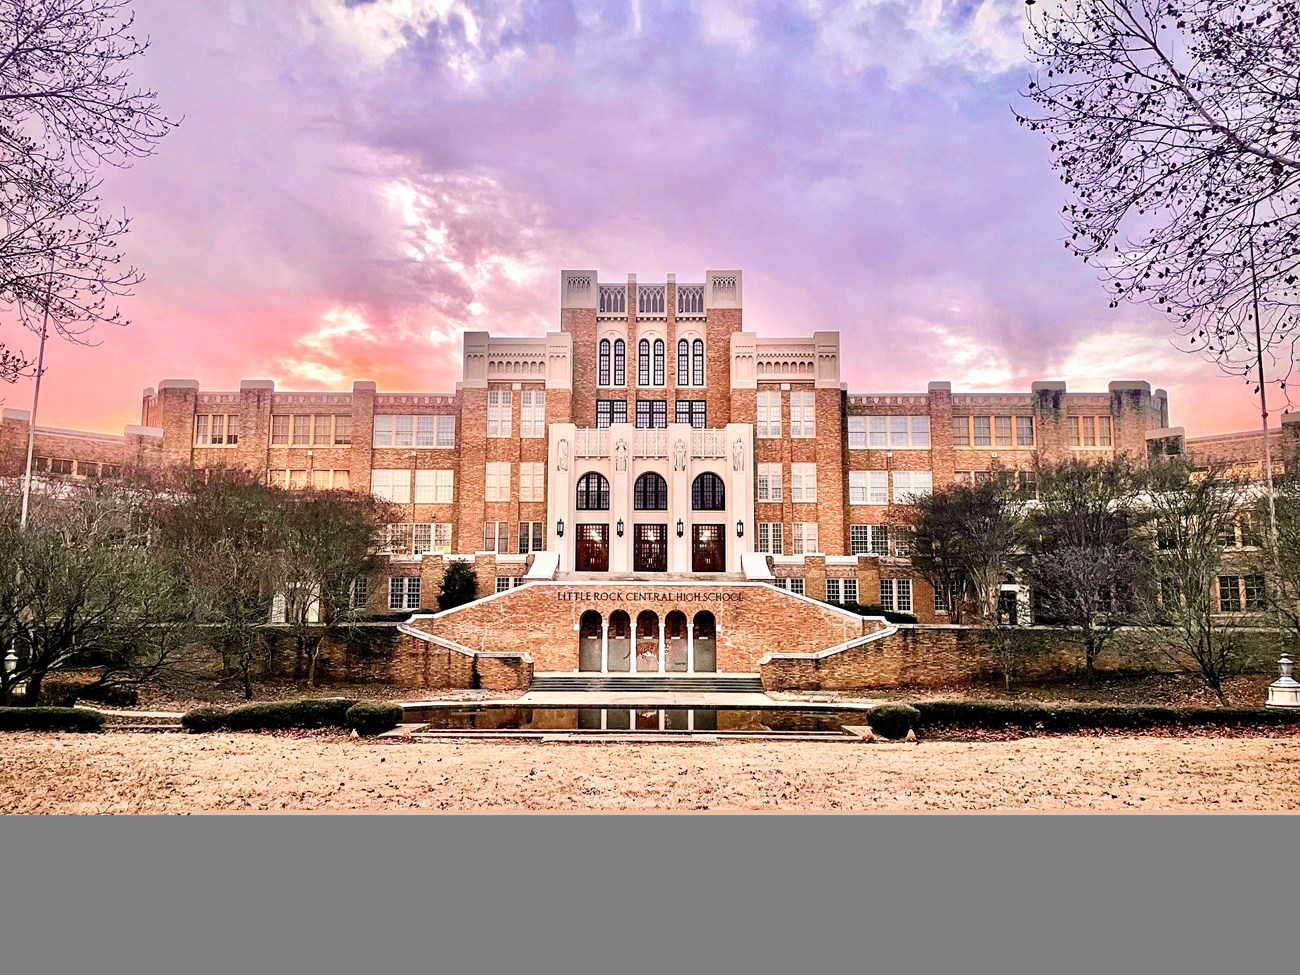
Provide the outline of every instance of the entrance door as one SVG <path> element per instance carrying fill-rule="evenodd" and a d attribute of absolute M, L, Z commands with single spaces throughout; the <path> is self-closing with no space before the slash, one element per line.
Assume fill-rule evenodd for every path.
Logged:
<path fill-rule="evenodd" d="M 576 548 L 575 567 L 577 571 L 606 572 L 609 566 L 608 524 L 580 524 L 575 526 L 576 536 Z"/>
<path fill-rule="evenodd" d="M 692 571 L 697 572 L 725 572 L 725 525 L 697 524 L 693 528 Z"/>
<path fill-rule="evenodd" d="M 635 529 L 634 552 L 634 572 L 667 572 L 667 524 L 636 524 Z"/>

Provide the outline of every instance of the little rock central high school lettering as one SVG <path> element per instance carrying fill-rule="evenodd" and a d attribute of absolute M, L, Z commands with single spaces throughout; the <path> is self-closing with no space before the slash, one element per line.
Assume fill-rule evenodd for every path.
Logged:
<path fill-rule="evenodd" d="M 743 601 L 743 593 L 736 591 L 693 590 L 678 592 L 647 592 L 612 590 L 580 590 L 566 589 L 556 592 L 556 601 L 595 602 L 642 602 L 679 603 L 724 602 L 738 603 Z"/>

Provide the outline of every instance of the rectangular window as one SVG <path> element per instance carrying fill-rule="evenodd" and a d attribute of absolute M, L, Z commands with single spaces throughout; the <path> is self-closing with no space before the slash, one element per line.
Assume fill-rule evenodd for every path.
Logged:
<path fill-rule="evenodd" d="M 777 391 L 761 391 L 757 393 L 756 436 L 760 438 L 780 438 L 782 434 L 781 405 L 781 393 Z"/>
<path fill-rule="evenodd" d="M 813 392 L 791 392 L 790 397 L 790 436 L 798 438 L 810 438 L 815 437 L 815 398 Z"/>
<path fill-rule="evenodd" d="M 974 431 L 973 442 L 975 446 L 991 446 L 991 417 L 985 417 L 977 416 L 972 418 Z"/>
<path fill-rule="evenodd" d="M 418 555 L 429 553 L 437 553 L 448 554 L 451 550 L 451 533 L 452 527 L 450 523 L 424 523 L 414 525 L 413 546 L 413 554 Z"/>
<path fill-rule="evenodd" d="M 995 446 L 1013 446 L 1012 422 L 1013 418 L 1009 416 L 999 416 L 994 418 L 995 429 Z"/>
<path fill-rule="evenodd" d="M 788 583 L 789 591 L 799 595 L 805 595 L 805 580 L 802 578 L 789 578 Z"/>
<path fill-rule="evenodd" d="M 778 523 L 759 522 L 758 527 L 757 551 L 764 553 L 780 555 L 784 553 L 783 538 L 783 525 Z"/>
<path fill-rule="evenodd" d="M 503 521 L 499 522 L 484 522 L 483 551 L 505 554 L 511 552 L 509 522 Z"/>
<path fill-rule="evenodd" d="M 858 415 L 850 415 L 848 419 L 848 449 L 864 449 L 868 446 L 867 439 L 867 417 Z"/>
<path fill-rule="evenodd" d="M 928 416 L 871 417 L 868 444 L 873 448 L 926 448 L 930 446 L 930 429 Z"/>
<path fill-rule="evenodd" d="M 912 613 L 912 585 L 910 579 L 882 579 L 880 583 L 880 604 L 884 610 L 893 612 Z"/>
<path fill-rule="evenodd" d="M 1263 575 L 1253 574 L 1243 578 L 1244 600 L 1244 609 L 1249 610 L 1261 610 L 1265 608 L 1265 581 Z"/>
<path fill-rule="evenodd" d="M 889 503 L 888 478 L 888 471 L 867 471 L 867 504 L 885 505 Z"/>
<path fill-rule="evenodd" d="M 453 495 L 454 472 L 450 470 L 417 470 L 415 482 L 415 502 L 424 504 L 433 503 L 443 504 L 452 503 Z"/>
<path fill-rule="evenodd" d="M 893 475 L 894 481 L 894 498 L 896 503 L 908 503 L 911 499 L 929 496 L 932 492 L 932 473 L 928 471 L 894 471 Z"/>
<path fill-rule="evenodd" d="M 519 554 L 528 554 L 532 552 L 539 552 L 544 550 L 544 533 L 543 522 L 520 522 L 518 530 L 518 548 Z"/>
<path fill-rule="evenodd" d="M 1236 576 L 1218 576 L 1219 592 L 1219 612 L 1236 612 L 1242 610 L 1242 599 L 1240 589 L 1240 578 Z"/>
<path fill-rule="evenodd" d="M 508 390 L 493 390 L 488 392 L 488 407 L 487 436 L 509 438 L 512 434 L 512 392 Z"/>
<path fill-rule="evenodd" d="M 1019 416 L 1015 418 L 1016 428 L 1016 445 L 1022 447 L 1031 447 L 1035 444 L 1034 433 L 1034 418 L 1031 416 Z"/>
<path fill-rule="evenodd" d="M 1037 497 L 1036 471 L 1021 471 L 1016 474 L 1018 491 L 1028 497 Z"/>
<path fill-rule="evenodd" d="M 858 582 L 856 578 L 842 580 L 843 601 L 846 603 L 858 603 Z"/>
<path fill-rule="evenodd" d="M 411 551 L 411 525 L 407 523 L 391 523 L 383 526 L 383 533 L 379 545 L 380 553 L 391 555 L 409 555 Z"/>
<path fill-rule="evenodd" d="M 870 525 L 850 525 L 850 554 L 855 555 L 870 554 Z"/>
<path fill-rule="evenodd" d="M 394 445 L 395 425 L 395 416 L 374 416 L 373 447 L 390 447 Z"/>
<path fill-rule="evenodd" d="M 351 444 L 351 435 L 352 419 L 351 415 L 343 414 L 334 416 L 334 434 L 333 443 L 337 446 L 345 446 Z"/>
<path fill-rule="evenodd" d="M 836 578 L 828 578 L 825 583 L 826 589 L 826 598 L 828 602 L 840 603 L 842 601 L 841 590 L 841 580 Z"/>
<path fill-rule="evenodd" d="M 627 423 L 627 402 L 623 400 L 597 400 L 596 429 L 604 429 L 615 423 Z"/>
<path fill-rule="evenodd" d="M 441 448 L 455 448 L 455 429 L 456 419 L 454 415 L 438 415 L 437 420 L 437 434 L 436 447 Z"/>
<path fill-rule="evenodd" d="M 953 416 L 952 421 L 954 446 L 970 446 L 970 416 Z"/>
<path fill-rule="evenodd" d="M 272 417 L 272 422 L 271 441 L 272 445 L 287 445 L 289 441 L 289 422 L 290 418 L 286 415 L 277 415 Z"/>
<path fill-rule="evenodd" d="M 394 577 L 390 579 L 389 608 L 397 610 L 404 609 L 419 609 L 420 603 L 421 579 L 417 576 L 410 577 Z"/>
<path fill-rule="evenodd" d="M 816 522 L 795 522 L 793 526 L 792 539 L 792 554 L 812 554 L 818 552 L 818 526 Z"/>
<path fill-rule="evenodd" d="M 199 446 L 203 446 L 209 444 L 209 423 L 210 417 L 207 415 L 195 415 L 195 426 L 194 443 Z"/>
<path fill-rule="evenodd" d="M 486 466 L 485 493 L 485 501 L 492 502 L 506 502 L 510 501 L 511 464 L 504 462 L 489 462 Z"/>
<path fill-rule="evenodd" d="M 545 392 L 541 390 L 526 390 L 521 392 L 521 429 L 520 436 L 526 438 L 540 438 L 545 436 Z"/>
<path fill-rule="evenodd" d="M 757 467 L 757 495 L 756 500 L 762 502 L 782 502 L 782 482 L 783 472 L 781 464 L 767 463 L 759 463 Z"/>
<path fill-rule="evenodd" d="M 312 416 L 308 415 L 293 415 L 292 420 L 292 446 L 309 446 Z"/>
<path fill-rule="evenodd" d="M 436 440 L 436 422 L 438 417 L 434 415 L 420 415 L 415 418 L 415 446 L 421 448 L 430 448 L 435 446 Z"/>
<path fill-rule="evenodd" d="M 414 416 L 395 416 L 395 429 L 393 445 L 399 447 L 414 447 Z"/>
<path fill-rule="evenodd" d="M 225 432 L 225 426 L 226 416 L 218 414 L 211 417 L 211 445 L 224 445 L 226 441 Z"/>
<path fill-rule="evenodd" d="M 521 462 L 519 478 L 519 501 L 539 502 L 545 500 L 544 485 L 544 474 L 545 466 L 543 462 Z"/>
<path fill-rule="evenodd" d="M 374 495 L 394 503 L 403 504 L 410 503 L 411 499 L 410 488 L 410 471 L 403 469 L 377 469 L 372 471 L 371 482 L 371 490 Z"/>
<path fill-rule="evenodd" d="M 933 593 L 934 611 L 937 613 L 947 613 L 952 602 L 948 599 L 946 589 L 941 585 L 935 587 Z"/>
<path fill-rule="evenodd" d="M 352 580 L 349 590 L 349 605 L 352 610 L 361 610 L 367 608 L 369 596 L 369 581 L 367 577 L 361 576 Z"/>
<path fill-rule="evenodd" d="M 1112 420 L 1110 416 L 1101 416 L 1097 418 L 1098 430 L 1098 446 L 1102 446 L 1107 447 L 1112 446 Z"/>
<path fill-rule="evenodd" d="M 688 424 L 697 429 L 703 429 L 707 426 L 706 419 L 706 410 L 707 402 L 703 400 L 677 400 L 675 408 L 675 422 L 681 424 Z"/>
<path fill-rule="evenodd" d="M 868 503 L 868 484 L 870 471 L 849 471 L 849 505 L 862 505 Z"/>
<path fill-rule="evenodd" d="M 329 415 L 315 415 L 313 419 L 313 445 L 332 446 L 333 442 L 332 423 L 333 417 Z"/>
<path fill-rule="evenodd" d="M 817 484 L 816 465 L 807 463 L 796 463 L 791 465 L 791 501 L 797 503 L 806 503 L 817 502 Z"/>
<path fill-rule="evenodd" d="M 495 591 L 498 593 L 505 592 L 512 588 L 519 586 L 523 580 L 519 577 L 496 577 L 495 582 Z"/>
<path fill-rule="evenodd" d="M 643 429 L 666 429 L 667 423 L 667 400 L 644 400 L 638 399 L 636 403 L 636 428 Z"/>

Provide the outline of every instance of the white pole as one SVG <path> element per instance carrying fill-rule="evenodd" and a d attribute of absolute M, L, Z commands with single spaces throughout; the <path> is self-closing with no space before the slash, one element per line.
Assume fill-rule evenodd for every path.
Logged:
<path fill-rule="evenodd" d="M 1270 550 L 1276 554 L 1277 550 L 1277 533 L 1274 488 L 1272 469 L 1269 429 L 1259 307 L 1259 294 L 1255 264 L 1254 237 L 1253 229 L 1250 238 L 1251 269 L 1257 356 L 1258 377 L 1264 442 L 1265 478 L 1269 509 L 1269 534 Z"/>
<path fill-rule="evenodd" d="M 50 273 L 47 279 L 47 294 L 45 303 L 42 328 L 40 336 L 37 367 L 34 386 L 32 409 L 30 414 L 26 461 L 21 507 L 20 524 L 20 531 L 25 531 L 28 515 L 34 448 L 34 436 L 43 370 L 43 361 L 48 329 L 49 309 L 52 291 L 53 258 Z"/>

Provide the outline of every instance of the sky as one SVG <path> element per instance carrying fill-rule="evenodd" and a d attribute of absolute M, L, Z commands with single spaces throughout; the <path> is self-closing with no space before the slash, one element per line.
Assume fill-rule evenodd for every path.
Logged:
<path fill-rule="evenodd" d="M 237 389 L 240 379 L 273 379 L 279 389 L 350 389 L 354 379 L 377 380 L 381 391 L 452 391 L 459 376 L 462 331 L 531 336 L 559 329 L 560 270 L 596 268 L 602 280 L 701 281 L 707 269 L 744 271 L 744 328 L 764 336 L 841 332 L 841 376 L 853 393 L 923 391 L 929 381 L 951 381 L 955 391 L 1026 391 L 1035 379 L 1065 380 L 1072 391 L 1103 391 L 1112 379 L 1143 379 L 1169 390 L 1171 421 L 1193 435 L 1258 427 L 1258 403 L 1245 383 L 1173 348 L 1174 331 L 1154 310 L 1110 307 L 1094 271 L 1066 253 L 1060 211 L 1065 198 L 1042 137 L 1018 126 L 1012 112 L 1031 69 L 1023 50 L 1024 6 L 1017 0 L 519 0 L 502 3 L 414 0 L 136 0 L 137 28 L 152 41 L 135 74 L 181 122 L 151 157 L 105 179 L 104 198 L 134 221 L 123 248 L 147 278 L 122 306 L 130 325 L 98 329 L 92 348 L 50 341 L 38 423 L 111 432 L 139 421 L 141 389 L 168 378 L 198 379 L 206 390 Z M 30 409 L 30 382 L 0 389 L 6 408 Z M 0 323 L 3 341 L 34 351 L 9 323 Z"/>

